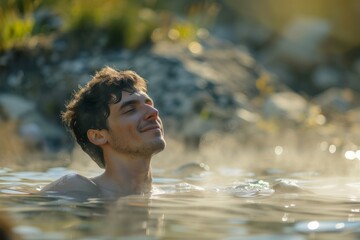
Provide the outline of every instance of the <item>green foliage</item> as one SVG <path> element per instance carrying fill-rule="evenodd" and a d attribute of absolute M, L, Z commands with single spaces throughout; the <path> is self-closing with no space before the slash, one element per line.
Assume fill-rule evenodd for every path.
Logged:
<path fill-rule="evenodd" d="M 152 33 L 156 27 L 157 23 L 157 19 L 155 13 L 151 9 L 147 8 L 140 8 L 136 6 L 132 6 L 126 9 L 127 14 L 113 14 L 107 21 L 104 25 L 107 37 L 107 42 L 108 46 L 112 46 L 121 44 L 123 46 L 131 49 L 135 49 L 149 41 Z"/>
<path fill-rule="evenodd" d="M 30 36 L 34 25 L 34 20 L 30 17 L 21 17 L 15 13 L 11 13 L 13 14 L 7 14 L 5 17 L 4 14 L 0 20 L 0 25 L 4 27 L 0 29 L 0 49 L 7 49 L 12 47 L 16 45 L 17 44 L 21 44 L 26 38 Z"/>
<path fill-rule="evenodd" d="M 110 0 L 106 1 L 100 0 L 78 0 L 76 1 L 63 1 L 58 3 L 57 7 L 60 13 L 63 17 L 65 21 L 65 30 L 72 32 L 80 37 L 88 35 L 92 32 L 97 31 L 101 33 L 100 37 L 105 38 L 107 46 L 121 46 L 133 49 L 137 48 L 148 41 L 152 32 L 156 26 L 156 15 L 151 9 L 147 7 L 146 1 L 122 1 Z"/>
<path fill-rule="evenodd" d="M 72 31 L 76 33 L 87 32 L 97 27 L 101 20 L 101 12 L 103 8 L 100 1 L 88 0 L 90 1 L 82 0 L 78 0 L 74 1 L 62 1 L 58 2 L 57 6 L 56 6 L 58 10 L 63 17 L 65 21 L 65 30 Z"/>
<path fill-rule="evenodd" d="M 70 32 L 72 37 L 83 44 L 102 43 L 109 47 L 118 46 L 134 49 L 138 48 L 150 41 L 167 40 L 191 42 L 197 39 L 197 30 L 210 22 L 216 14 L 216 7 L 211 0 L 209 5 L 206 1 L 183 2 L 170 2 L 166 0 L 63 0 L 59 1 L 51 0 L 0 0 L 0 50 L 8 49 L 23 43 L 31 37 L 38 34 L 48 34 L 46 26 L 39 25 L 34 16 L 37 10 L 44 7 L 54 13 L 61 18 L 63 24 L 60 31 L 67 33 Z M 181 6 L 180 14 L 187 18 L 179 18 L 172 8 L 176 5 Z"/>
<path fill-rule="evenodd" d="M 8 49 L 23 43 L 28 37 L 30 37 L 33 30 L 34 24 L 34 20 L 31 13 L 34 8 L 36 4 L 34 1 L 16 1 L 7 0 L 1 1 L 0 8 L 0 50 Z"/>

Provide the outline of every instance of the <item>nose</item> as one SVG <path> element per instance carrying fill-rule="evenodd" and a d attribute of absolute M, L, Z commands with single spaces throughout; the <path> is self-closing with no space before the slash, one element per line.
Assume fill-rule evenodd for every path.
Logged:
<path fill-rule="evenodd" d="M 148 105 L 147 104 L 147 108 L 146 111 L 147 109 L 145 116 L 145 120 L 156 120 L 158 117 L 159 112 L 155 107 Z"/>

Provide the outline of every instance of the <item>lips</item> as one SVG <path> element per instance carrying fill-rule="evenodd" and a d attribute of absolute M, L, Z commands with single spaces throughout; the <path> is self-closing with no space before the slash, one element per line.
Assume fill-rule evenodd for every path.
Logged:
<path fill-rule="evenodd" d="M 161 130 L 161 129 L 160 125 L 155 123 L 156 124 L 150 124 L 146 125 L 140 129 L 140 132 L 144 132 L 156 129 Z"/>

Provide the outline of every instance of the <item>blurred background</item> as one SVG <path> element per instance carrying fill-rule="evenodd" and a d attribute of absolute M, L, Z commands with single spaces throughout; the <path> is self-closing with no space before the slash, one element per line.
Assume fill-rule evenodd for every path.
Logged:
<path fill-rule="evenodd" d="M 189 162 L 204 162 L 210 166 L 220 165 L 264 169 L 278 168 L 299 171 L 304 169 L 336 174 L 359 174 L 360 138 L 359 134 L 360 108 L 359 102 L 360 80 L 360 2 L 356 0 L 316 0 L 312 1 L 292 0 L 186 0 L 180 1 L 158 0 L 0 0 L 0 166 L 17 169 L 42 170 L 56 166 L 79 168 L 92 167 L 91 162 L 79 149 L 61 124 L 59 116 L 74 90 L 86 83 L 96 71 L 106 65 L 119 69 L 132 69 L 148 80 L 150 96 L 154 99 L 165 125 L 168 149 L 153 162 L 155 166 L 174 166 Z"/>

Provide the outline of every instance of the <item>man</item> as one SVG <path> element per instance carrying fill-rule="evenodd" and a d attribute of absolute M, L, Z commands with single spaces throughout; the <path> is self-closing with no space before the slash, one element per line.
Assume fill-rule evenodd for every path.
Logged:
<path fill-rule="evenodd" d="M 147 94 L 147 86 L 145 80 L 134 72 L 130 71 L 118 71 L 106 66 L 98 72 L 87 85 L 74 94 L 73 98 L 66 107 L 66 111 L 62 113 L 62 120 L 72 133 L 81 147 L 100 167 L 105 169 L 104 173 L 96 177 L 87 178 L 78 174 L 69 174 L 44 187 L 41 192 L 47 194 L 56 194 L 77 197 L 107 197 L 111 198 L 133 194 L 143 194 L 151 192 L 152 180 L 150 162 L 153 155 L 163 150 L 165 146 L 164 134 L 161 120 L 152 100 Z"/>

